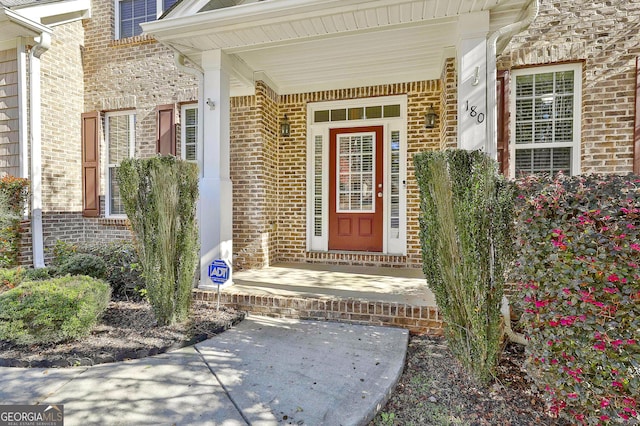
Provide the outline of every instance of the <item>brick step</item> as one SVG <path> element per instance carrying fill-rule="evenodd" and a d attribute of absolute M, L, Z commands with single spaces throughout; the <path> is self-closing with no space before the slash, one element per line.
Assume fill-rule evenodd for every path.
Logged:
<path fill-rule="evenodd" d="M 232 294 L 221 293 L 220 303 L 238 310 L 245 311 L 251 314 L 275 317 L 315 320 L 326 320 L 371 325 L 400 327 L 407 329 L 414 334 L 425 334 L 433 336 L 441 336 L 443 332 L 443 322 L 436 307 L 418 306 L 395 302 L 373 302 L 351 299 L 346 299 L 282 296 L 278 295 Z M 197 289 L 194 292 L 194 299 L 212 303 L 217 303 L 217 292 Z"/>

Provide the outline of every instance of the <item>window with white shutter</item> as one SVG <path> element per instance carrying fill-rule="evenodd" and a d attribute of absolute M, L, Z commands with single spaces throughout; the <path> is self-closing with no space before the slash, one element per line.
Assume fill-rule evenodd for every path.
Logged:
<path fill-rule="evenodd" d="M 580 116 L 581 94 L 581 64 L 562 65 L 513 70 L 511 80 L 511 126 L 511 175 L 517 177 L 532 174 L 549 174 L 554 175 L 560 172 L 567 174 L 578 174 L 580 169 Z"/>

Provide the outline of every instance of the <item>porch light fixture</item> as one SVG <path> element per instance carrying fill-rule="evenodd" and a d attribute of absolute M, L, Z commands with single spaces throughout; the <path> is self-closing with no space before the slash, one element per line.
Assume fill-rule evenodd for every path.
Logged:
<path fill-rule="evenodd" d="M 429 129 L 433 129 L 435 127 L 436 115 L 436 114 L 433 108 L 433 104 L 429 104 L 431 105 L 427 108 L 425 115 L 425 128 Z"/>
<path fill-rule="evenodd" d="M 280 132 L 282 137 L 289 137 L 290 135 L 290 124 L 287 115 L 285 114 L 283 120 L 280 125 Z"/>

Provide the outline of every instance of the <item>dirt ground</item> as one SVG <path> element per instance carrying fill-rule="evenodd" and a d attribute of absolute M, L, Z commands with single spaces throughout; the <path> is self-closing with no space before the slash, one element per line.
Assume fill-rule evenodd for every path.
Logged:
<path fill-rule="evenodd" d="M 403 374 L 387 405 L 380 411 L 369 426 L 388 425 L 416 426 L 431 425 L 497 425 L 503 426 L 548 425 L 568 425 L 563 420 L 551 418 L 545 414 L 543 401 L 532 392 L 530 384 L 521 368 L 524 357 L 523 347 L 515 344 L 508 344 L 504 351 L 495 382 L 487 388 L 478 387 L 471 379 L 466 376 L 448 348 L 444 338 L 432 338 L 424 336 L 411 336 Z"/>

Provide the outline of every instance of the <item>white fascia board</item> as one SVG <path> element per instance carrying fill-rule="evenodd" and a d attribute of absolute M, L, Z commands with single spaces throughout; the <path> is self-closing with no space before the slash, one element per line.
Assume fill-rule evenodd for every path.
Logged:
<path fill-rule="evenodd" d="M 219 32 L 252 27 L 297 19 L 309 18 L 362 9 L 362 4 L 367 4 L 366 8 L 377 7 L 390 4 L 397 4 L 399 0 L 379 0 L 373 2 L 369 0 L 270 0 L 192 14 L 192 15 L 168 18 L 141 24 L 144 33 L 148 34 L 161 41 L 177 36 L 183 37 L 213 32 Z"/>
<path fill-rule="evenodd" d="M 0 8 L 0 25 L 3 22 L 7 22 L 15 24 L 26 30 L 21 36 L 26 37 L 35 37 L 45 33 L 51 34 L 52 30 L 48 27 L 30 19 L 12 10 L 4 8 Z"/>
<path fill-rule="evenodd" d="M 91 17 L 91 0 L 68 0 L 64 1 L 41 4 L 30 5 L 16 9 L 23 16 L 40 23 L 53 26 Z"/>

